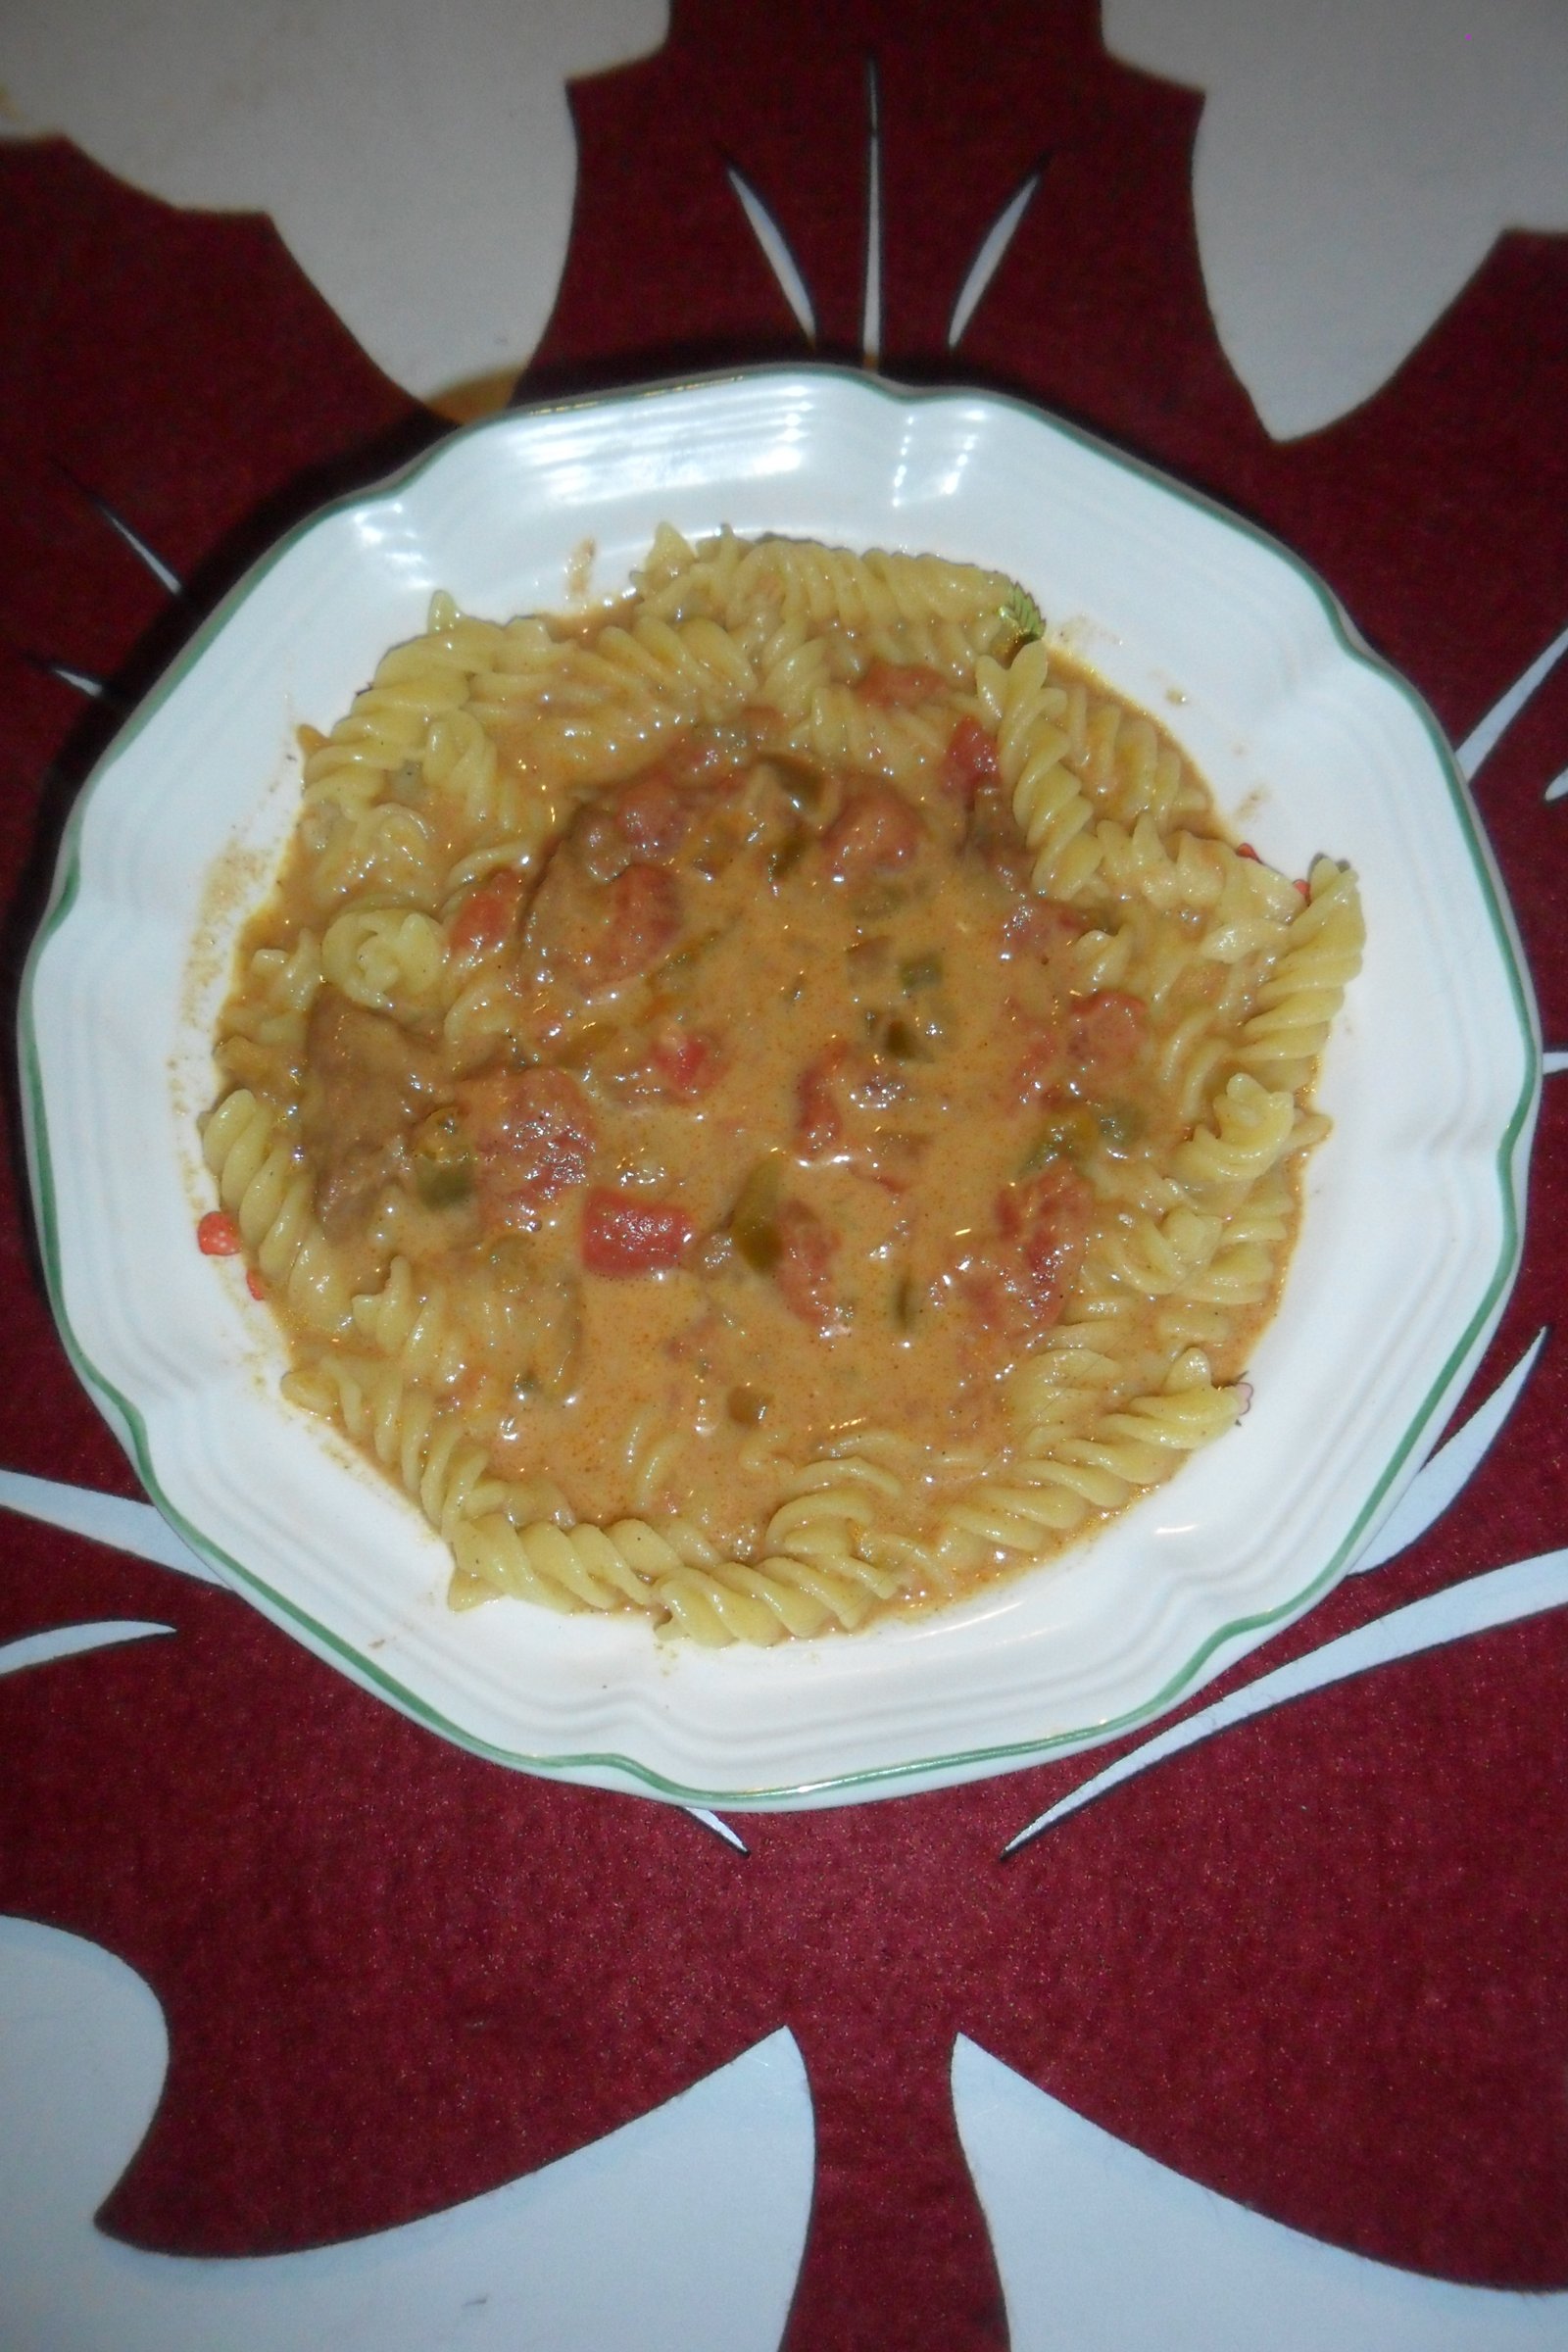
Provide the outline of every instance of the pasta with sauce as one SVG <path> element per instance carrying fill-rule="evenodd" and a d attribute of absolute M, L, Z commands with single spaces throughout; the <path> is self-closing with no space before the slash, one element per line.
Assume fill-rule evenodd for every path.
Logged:
<path fill-rule="evenodd" d="M 938 560 L 720 534 L 695 547 L 663 526 L 626 600 L 586 620 L 477 620 L 438 596 L 424 637 L 394 649 L 329 735 L 306 734 L 302 813 L 274 896 L 246 928 L 216 1049 L 221 1082 L 203 1149 L 251 1274 L 289 1337 L 285 1393 L 376 1459 L 451 1546 L 455 1604 L 506 1594 L 565 1611 L 639 1612 L 661 1632 L 710 1644 L 801 1639 L 953 1600 L 1093 1531 L 1235 1423 L 1249 1352 L 1275 1300 L 1299 1215 L 1298 1165 L 1326 1124 L 1309 1106 L 1318 1054 L 1362 952 L 1354 876 L 1326 858 L 1297 886 L 1226 838 L 1201 780 L 1159 729 L 1049 649 L 1026 599 L 1002 575 Z"/>

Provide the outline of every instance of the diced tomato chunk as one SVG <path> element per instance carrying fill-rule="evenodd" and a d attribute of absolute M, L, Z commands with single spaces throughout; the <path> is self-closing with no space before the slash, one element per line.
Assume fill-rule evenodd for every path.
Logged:
<path fill-rule="evenodd" d="M 970 808 L 965 842 L 965 854 L 976 858 L 1015 900 L 1028 891 L 1035 861 L 1013 817 L 1010 795 L 998 779 L 979 783 Z"/>
<path fill-rule="evenodd" d="M 997 1212 L 999 1230 L 1011 1237 L 1036 1234 L 1045 1226 L 1086 1234 L 1094 1195 L 1086 1182 L 1067 1167 L 1055 1162 L 1024 1182 L 1007 1186 L 999 1199 Z"/>
<path fill-rule="evenodd" d="M 908 1100 L 911 1082 L 901 1063 L 887 1054 L 853 1046 L 841 1037 L 799 1074 L 796 1090 L 796 1116 L 791 1148 L 799 1160 L 834 1163 L 897 1192 L 906 1190 L 911 1170 L 924 1149 L 924 1140 L 898 1127 L 893 1117 Z"/>
<path fill-rule="evenodd" d="M 960 801 L 965 808 L 972 808 L 982 785 L 996 781 L 1000 774 L 995 738 L 974 718 L 966 714 L 958 720 L 949 741 L 945 755 L 942 779 L 943 789 Z"/>
<path fill-rule="evenodd" d="M 475 1183 L 484 1221 L 491 1230 L 529 1231 L 536 1228 L 544 1205 L 586 1181 L 597 1141 L 596 1123 L 581 1085 L 565 1070 L 535 1066 L 518 1071 L 491 1070 L 458 1088 L 458 1110 L 473 1155 Z"/>
<path fill-rule="evenodd" d="M 831 1264 L 839 1244 L 831 1229 L 807 1204 L 794 1200 L 784 1201 L 777 1215 L 779 1254 L 772 1273 L 783 1302 L 791 1313 L 825 1337 L 840 1329 L 844 1318 L 832 1291 Z"/>
<path fill-rule="evenodd" d="M 518 929 L 525 889 L 524 876 L 514 869 L 506 869 L 466 892 L 454 914 L 448 933 L 450 953 L 461 961 L 476 960 L 498 952 L 511 941 Z"/>
<path fill-rule="evenodd" d="M 1020 1342 L 1033 1327 L 1015 1267 L 1001 1250 L 994 1248 L 972 1252 L 946 1282 L 967 1320 L 982 1333 L 1004 1335 Z"/>
<path fill-rule="evenodd" d="M 996 1203 L 996 1239 L 970 1251 L 945 1281 L 965 1314 L 979 1329 L 1004 1335 L 1011 1345 L 1024 1346 L 1057 1321 L 1087 1247 L 1093 1197 L 1088 1185 L 1067 1166 L 1055 1161 L 1036 1178 L 1004 1189 Z"/>
<path fill-rule="evenodd" d="M 908 861 L 920 847 L 925 828 L 916 808 L 891 786 L 878 784 L 853 791 L 823 838 L 829 870 L 840 879 L 852 881 L 898 869 Z"/>
<path fill-rule="evenodd" d="M 676 1203 L 596 1187 L 585 1200 L 580 1241 L 580 1257 L 587 1272 L 610 1278 L 625 1278 L 678 1267 L 690 1250 L 697 1235 L 694 1220 Z"/>
<path fill-rule="evenodd" d="M 842 1054 L 833 1051 L 806 1067 L 797 1082 L 796 1148 L 804 1158 L 818 1159 L 830 1152 L 843 1138 L 843 1115 L 833 1082 Z"/>
<path fill-rule="evenodd" d="M 1025 899 L 1008 917 L 1004 925 L 1001 953 L 1004 959 L 1025 956 L 1044 958 L 1062 946 L 1079 937 L 1090 928 L 1089 918 L 1077 909 L 1058 901 L 1031 896 Z"/>
<path fill-rule="evenodd" d="M 1044 1102 L 1054 1092 L 1062 1075 L 1064 1060 L 1061 1039 L 1054 1029 L 1042 1029 L 1027 1045 L 1015 1067 L 1010 1091 L 1012 1102 L 1021 1107 Z"/>
<path fill-rule="evenodd" d="M 879 708 L 913 708 L 943 696 L 948 690 L 948 679 L 932 665 L 921 663 L 900 664 L 874 659 L 860 679 L 857 691 L 864 702 Z"/>
<path fill-rule="evenodd" d="M 199 1221 L 197 1227 L 197 1245 L 201 1253 L 213 1256 L 227 1256 L 237 1254 L 242 1247 L 242 1238 L 236 1220 L 226 1211 L 215 1210 L 206 1213 Z"/>
<path fill-rule="evenodd" d="M 1008 1189 L 1019 1221 L 1018 1240 L 1032 1303 L 1040 1319 L 1055 1322 L 1087 1247 L 1093 1196 L 1085 1181 L 1058 1161 L 1025 1184 Z"/>
<path fill-rule="evenodd" d="M 1082 999 L 1072 1006 L 1069 1027 L 1069 1053 L 1080 1067 L 1093 1063 L 1102 1068 L 1116 1068 L 1129 1062 L 1136 1054 L 1148 1032 L 1148 1010 L 1141 999 L 1124 991 L 1106 990 Z"/>
<path fill-rule="evenodd" d="M 697 1102 L 711 1088 L 722 1070 L 725 1056 L 719 1040 L 710 1031 L 688 1030 L 672 1020 L 656 1032 L 649 1049 L 649 1063 L 662 1091 L 681 1102 Z"/>

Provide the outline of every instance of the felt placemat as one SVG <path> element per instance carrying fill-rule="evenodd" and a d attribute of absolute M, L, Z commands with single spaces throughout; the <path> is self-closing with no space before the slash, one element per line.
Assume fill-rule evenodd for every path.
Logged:
<path fill-rule="evenodd" d="M 228 1596 L 22 1521 L 0 1525 L 0 1640 L 92 1617 L 156 1618 L 176 1636 L 0 1681 L 0 1909 L 89 1936 L 143 1973 L 168 2014 L 172 2071 L 150 2136 L 101 2218 L 133 2244 L 224 2255 L 319 2245 L 435 2211 L 592 2141 L 786 2025 L 804 2051 L 817 2130 L 812 2224 L 787 2340 L 796 2352 L 958 2352 L 1006 2340 L 997 2277 L 953 2121 L 948 2067 L 959 2033 L 1139 2148 L 1301 2230 L 1434 2276 L 1507 2286 L 1567 2286 L 1568 1834 L 1568 1623 L 1553 1613 L 1415 1658 L 1270 1714 L 1132 1782 L 1004 1864 L 1005 1840 L 1102 1759 L 1076 1759 L 939 1795 L 746 1824 L 742 1856 L 675 1811 L 506 1774 L 439 1742 L 350 1686 Z M 767 198 L 812 293 L 820 356 L 858 358 L 864 276 L 866 58 L 877 60 L 884 226 L 881 364 L 890 375 L 1018 391 L 1231 504 L 1298 549 L 1460 740 L 1568 620 L 1568 241 L 1510 233 L 1391 383 L 1341 422 L 1283 446 L 1266 434 L 1214 338 L 1192 228 L 1191 156 L 1200 99 L 1112 61 L 1087 4 L 1015 13 L 999 74 L 992 11 L 683 5 L 661 52 L 573 90 L 582 164 L 572 240 L 553 319 L 518 397 L 808 348 L 734 197 L 732 168 Z M 0 872 L 12 996 L 67 807 L 117 721 L 245 561 L 326 493 L 372 479 L 444 429 L 370 366 L 262 220 L 173 212 L 54 140 L 0 149 Z M 1483 1466 L 1430 1533 L 1374 1577 L 1349 1582 L 1231 1682 L 1446 1584 L 1568 1544 L 1562 1350 L 1551 1345 Z M 0 1202 L 0 1462 L 43 1476 L 135 1493 L 125 1461 L 72 1376 L 44 1302 L 24 1195 L 13 1080 Z M 1476 791 L 1517 915 L 1550 1045 L 1568 1038 L 1562 886 L 1568 808 L 1544 794 L 1568 761 L 1568 662 L 1559 666 L 1486 760 Z M 1485 1396 L 1558 1308 L 1567 1269 L 1563 1083 L 1547 1080 L 1521 1282 L 1472 1393 Z M 956 352 L 946 340 L 956 294 L 986 227 L 1034 170 L 1040 188 Z M 172 594 L 108 517 L 126 523 L 181 584 Z"/>

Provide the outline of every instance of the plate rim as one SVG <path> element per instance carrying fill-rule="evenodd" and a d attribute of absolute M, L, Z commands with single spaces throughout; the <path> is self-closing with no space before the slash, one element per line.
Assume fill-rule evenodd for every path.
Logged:
<path fill-rule="evenodd" d="M 1255 522 L 1138 456 L 1015 395 L 958 384 L 909 387 L 852 368 L 777 363 L 728 368 L 527 404 L 446 434 L 388 475 L 341 496 L 298 520 L 243 572 L 200 623 L 103 752 L 80 786 L 61 837 L 49 899 L 25 959 L 17 1008 L 24 1140 L 46 1291 L 69 1361 L 125 1449 L 151 1499 L 181 1538 L 228 1586 L 309 1649 L 410 1718 L 476 1756 L 514 1770 L 689 1806 L 766 1811 L 857 1802 L 938 1788 L 1048 1761 L 1117 1739 L 1171 1711 L 1230 1662 L 1219 1653 L 1243 1643 L 1242 1656 L 1303 1614 L 1343 1576 L 1424 1457 L 1418 1449 L 1461 1392 L 1504 1308 L 1523 1251 L 1529 1149 L 1544 1077 L 1540 1023 L 1522 948 L 1496 863 L 1455 755 L 1420 692 L 1368 645 L 1334 592 L 1305 560 Z M 765 384 L 809 386 L 839 398 L 879 400 L 898 410 L 971 404 L 1014 415 L 1250 540 L 1306 585 L 1341 654 L 1393 688 L 1427 737 L 1487 911 L 1522 1054 L 1522 1078 L 1490 1163 L 1501 1212 L 1497 1251 L 1471 1314 L 1410 1416 L 1348 1532 L 1311 1580 L 1276 1605 L 1230 1618 L 1203 1637 L 1152 1694 L 1119 1714 L 1020 1740 L 974 1744 L 771 1785 L 734 1788 L 691 1785 L 615 1748 L 538 1752 L 500 1745 L 470 1731 L 246 1566 L 188 1520 L 163 1489 L 144 1413 L 90 1358 L 67 1308 L 53 1152 L 33 1004 L 42 962 L 81 892 L 81 827 L 97 791 L 257 587 L 306 538 L 334 520 L 411 490 L 465 444 L 563 416 Z"/>

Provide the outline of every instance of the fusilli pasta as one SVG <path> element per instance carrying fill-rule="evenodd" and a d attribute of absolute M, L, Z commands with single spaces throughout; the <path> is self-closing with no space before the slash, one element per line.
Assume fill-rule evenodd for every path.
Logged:
<path fill-rule="evenodd" d="M 1029 606 L 1001 574 L 926 557 L 718 534 L 695 547 L 663 525 L 627 600 L 585 621 L 473 619 L 438 596 L 424 636 L 393 650 L 328 735 L 306 731 L 301 820 L 276 896 L 248 929 L 216 1048 L 221 1085 L 202 1139 L 222 1213 L 293 1344 L 285 1394 L 374 1457 L 451 1548 L 455 1606 L 504 1594 L 566 1612 L 637 1612 L 662 1633 L 711 1645 L 812 1638 L 952 1598 L 1058 1549 L 1166 1478 L 1243 1411 L 1247 1353 L 1277 1295 L 1298 1216 L 1298 1167 L 1324 1131 L 1309 1090 L 1364 936 L 1353 875 L 1323 858 L 1298 886 L 1229 840 L 1176 743 L 1018 625 Z"/>

